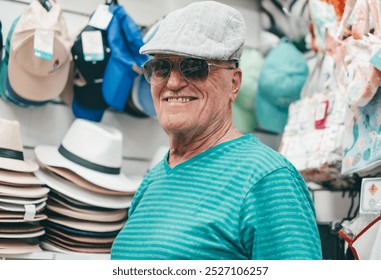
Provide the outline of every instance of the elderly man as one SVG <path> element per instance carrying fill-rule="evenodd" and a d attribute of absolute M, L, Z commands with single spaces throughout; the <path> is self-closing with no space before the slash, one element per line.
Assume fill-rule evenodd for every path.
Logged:
<path fill-rule="evenodd" d="M 242 72 L 238 65 L 244 44 L 245 32 L 245 23 L 241 14 L 231 7 L 214 1 L 204 1 L 193 3 L 166 16 L 153 38 L 141 48 L 140 52 L 154 56 L 144 64 L 144 76 L 150 84 L 158 121 L 169 137 L 170 148 L 164 159 L 147 174 L 134 197 L 126 224 L 114 241 L 111 252 L 112 259 L 306 259 L 321 259 L 321 245 L 316 223 L 314 206 L 304 181 L 292 165 L 282 156 L 262 143 L 252 134 L 243 135 L 232 125 L 232 104 L 237 96 L 242 80 Z"/>

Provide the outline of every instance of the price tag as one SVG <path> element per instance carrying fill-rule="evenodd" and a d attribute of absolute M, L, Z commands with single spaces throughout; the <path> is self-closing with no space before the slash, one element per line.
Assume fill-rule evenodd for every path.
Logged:
<path fill-rule="evenodd" d="M 54 36 L 54 32 L 53 30 L 41 29 L 37 29 L 35 30 L 34 39 L 34 55 L 44 60 L 52 60 L 53 58 L 53 52 Z"/>
<path fill-rule="evenodd" d="M 102 4 L 97 7 L 97 8 L 90 20 L 89 25 L 95 27 L 99 29 L 106 30 L 113 16 L 113 15 L 109 10 L 109 6 L 104 4 Z"/>
<path fill-rule="evenodd" d="M 99 31 L 86 31 L 81 33 L 82 46 L 83 50 L 84 60 L 87 61 L 100 61 L 104 60 L 104 51 L 102 37 L 101 31 L 97 30 Z"/>
<path fill-rule="evenodd" d="M 360 196 L 360 208 L 359 210 L 360 214 L 367 213 L 377 213 L 381 212 L 381 178 L 364 178 L 362 181 L 361 191 Z"/>

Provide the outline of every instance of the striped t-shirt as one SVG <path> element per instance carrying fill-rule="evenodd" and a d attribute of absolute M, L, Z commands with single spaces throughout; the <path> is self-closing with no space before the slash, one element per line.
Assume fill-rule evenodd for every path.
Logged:
<path fill-rule="evenodd" d="M 166 159 L 154 167 L 146 176 L 134 197 L 126 224 L 114 241 L 111 251 L 111 259 L 143 259 L 148 260 L 173 259 L 231 259 L 322 259 L 321 244 L 315 218 L 315 211 L 310 195 L 303 179 L 291 164 L 281 155 L 263 144 L 252 133 L 236 139 L 222 143 L 172 168 L 168 164 Z"/>

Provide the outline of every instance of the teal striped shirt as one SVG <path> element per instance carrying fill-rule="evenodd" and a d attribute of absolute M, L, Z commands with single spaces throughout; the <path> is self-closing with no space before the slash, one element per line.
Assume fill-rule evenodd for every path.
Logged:
<path fill-rule="evenodd" d="M 147 174 L 135 195 L 129 211 L 129 219 L 112 244 L 111 259 L 175 260 L 186 259 L 226 259 L 230 260 L 245 259 L 322 259 L 321 244 L 316 222 L 314 205 L 304 181 L 297 171 L 283 156 L 263 144 L 252 133 L 236 139 L 222 143 L 172 168 L 165 159 L 157 165 Z"/>

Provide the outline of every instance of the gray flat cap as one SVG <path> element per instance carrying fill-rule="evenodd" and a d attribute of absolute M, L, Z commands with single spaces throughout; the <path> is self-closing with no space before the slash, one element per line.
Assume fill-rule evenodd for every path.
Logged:
<path fill-rule="evenodd" d="M 241 55 L 245 39 L 246 26 L 243 16 L 236 9 L 218 2 L 212 1 L 202 1 L 200 2 L 195 2 L 185 7 L 169 13 L 162 21 L 157 32 L 150 41 L 140 48 L 140 53 L 145 54 L 169 54 L 199 58 L 213 60 L 239 60 Z"/>

